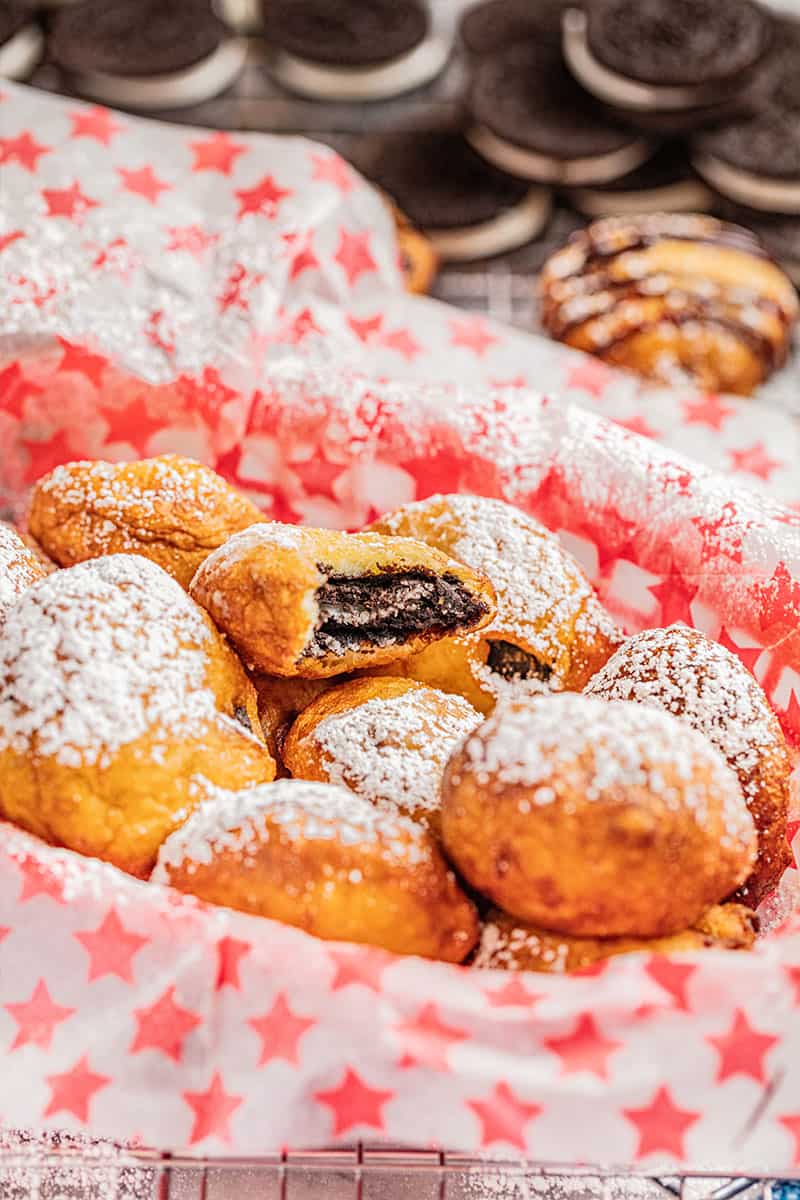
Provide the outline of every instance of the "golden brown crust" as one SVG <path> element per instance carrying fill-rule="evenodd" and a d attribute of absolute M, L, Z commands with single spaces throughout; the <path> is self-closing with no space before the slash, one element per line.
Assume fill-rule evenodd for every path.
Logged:
<path fill-rule="evenodd" d="M 386 514 L 371 527 L 379 532 L 416 538 L 484 573 L 493 583 L 497 598 L 497 616 L 479 633 L 438 641 L 405 662 L 404 673 L 433 687 L 463 695 L 481 712 L 490 713 L 498 699 L 517 691 L 580 690 L 620 644 L 624 636 L 603 609 L 582 569 L 545 527 L 515 507 L 498 500 L 468 495 L 437 495 Z"/>
<path fill-rule="evenodd" d="M 198 462 L 175 455 L 119 464 L 99 461 L 71 463 L 58 468 L 36 483 L 29 513 L 29 529 L 50 557 L 63 567 L 112 553 L 136 553 L 154 561 L 187 588 L 196 570 L 208 555 L 236 532 L 264 519 L 258 508 L 215 473 Z"/>
<path fill-rule="evenodd" d="M 704 910 L 730 894 L 749 874 L 757 851 L 755 830 L 735 775 L 703 736 L 666 713 L 638 705 L 567 694 L 502 704 L 451 759 L 443 781 L 442 834 L 446 850 L 466 880 L 505 911 L 545 928 L 578 936 L 605 937 L 619 936 L 658 937 L 691 927 Z"/>
<path fill-rule="evenodd" d="M 283 750 L 285 741 L 293 722 L 317 697 L 338 683 L 337 678 L 325 679 L 307 679 L 299 677 L 282 677 L 256 673 L 251 678 L 257 695 L 260 723 L 268 748 L 278 764 L 278 775 L 285 776 L 288 772 L 283 763 Z"/>
<path fill-rule="evenodd" d="M 294 777 L 344 785 L 374 804 L 404 813 L 438 834 L 440 825 L 441 780 L 449 755 L 480 722 L 480 716 L 465 699 L 438 691 L 406 679 L 385 677 L 355 680 L 335 687 L 313 701 L 295 721 L 284 744 L 284 761 Z"/>
<path fill-rule="evenodd" d="M 792 858 L 786 835 L 792 762 L 780 725 L 756 679 L 732 653 L 698 631 L 683 625 L 674 625 L 665 629 L 645 631 L 629 639 L 587 685 L 586 694 L 608 699 L 624 699 L 655 706 L 681 718 L 708 737 L 736 773 L 759 835 L 758 859 L 751 875 L 735 896 L 754 908 L 773 890 Z"/>
<path fill-rule="evenodd" d="M 751 910 L 740 904 L 729 903 L 714 906 L 703 913 L 692 928 L 665 937 L 645 939 L 625 938 L 581 938 L 558 934 L 524 923 L 497 910 L 490 911 L 482 930 L 481 942 L 473 963 L 475 967 L 562 974 L 586 968 L 599 961 L 622 954 L 640 952 L 667 954 L 707 949 L 750 950 L 754 944 L 757 932 L 757 918 Z"/>
<path fill-rule="evenodd" d="M 44 575 L 52 574 L 58 568 L 58 564 L 46 554 L 43 548 L 28 530 L 24 522 L 15 525 L 5 522 L 0 522 L 0 526 L 14 530 L 39 563 Z"/>
<path fill-rule="evenodd" d="M 485 576 L 417 541 L 369 534 L 350 534 L 270 523 L 255 526 L 235 536 L 208 558 L 198 572 L 189 590 L 233 641 L 250 668 L 270 674 L 311 678 L 329 677 L 408 656 L 448 631 L 481 628 L 494 614 L 494 591 Z"/>
<path fill-rule="evenodd" d="M 320 938 L 370 944 L 398 953 L 461 962 L 475 945 L 479 931 L 477 915 L 429 834 L 409 819 L 377 809 L 346 789 L 299 780 L 282 780 L 267 787 L 250 788 L 236 793 L 207 788 L 208 799 L 162 848 L 153 878 L 208 901 L 295 925 Z"/>

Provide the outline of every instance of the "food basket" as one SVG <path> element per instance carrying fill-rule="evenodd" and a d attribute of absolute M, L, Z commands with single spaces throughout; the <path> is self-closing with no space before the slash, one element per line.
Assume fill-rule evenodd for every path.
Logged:
<path fill-rule="evenodd" d="M 442 489 L 503 497 L 542 518 L 582 560 L 608 608 L 632 630 L 687 619 L 732 647 L 756 671 L 794 745 L 800 736 L 800 518 L 779 501 L 798 502 L 797 429 L 787 414 L 759 403 L 653 390 L 565 349 L 403 292 L 389 216 L 374 193 L 335 155 L 301 139 L 237 137 L 234 155 L 221 134 L 173 129 L 9 87 L 0 107 L 4 137 L 16 139 L 1 229 L 0 504 L 19 514 L 32 481 L 58 463 L 77 457 L 127 458 L 179 450 L 207 461 L 279 519 L 356 528 L 390 506 Z M 4 1193 L 190 1196 L 280 1194 L 526 1195 L 537 1191 L 738 1194 L 754 1179 L 789 1176 L 800 1152 L 800 924 L 792 917 L 798 873 L 790 871 L 762 918 L 769 934 L 752 955 L 630 956 L 568 978 L 475 972 L 316 941 L 296 930 L 206 906 L 4 827 L 0 853 L 0 965 L 5 991 L 0 1032 L 0 1113 L 6 1126 L 67 1131 L 63 1136 L 7 1137 L 0 1180 Z M 721 427 L 710 458 L 717 464 L 755 439 L 775 464 L 762 479 L 742 467 L 736 482 L 682 456 L 675 446 L 696 450 L 699 413 Z M 647 420 L 663 424 L 661 443 L 630 431 Z M 218 168 L 200 168 L 212 145 Z"/>

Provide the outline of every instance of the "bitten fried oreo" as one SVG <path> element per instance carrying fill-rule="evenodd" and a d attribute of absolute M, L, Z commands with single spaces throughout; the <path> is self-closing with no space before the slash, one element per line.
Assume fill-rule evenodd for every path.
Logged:
<path fill-rule="evenodd" d="M 603 609 L 581 568 L 546 528 L 518 509 L 499 500 L 467 495 L 436 496 L 404 506 L 381 518 L 373 527 L 379 532 L 416 538 L 484 573 L 494 585 L 498 609 L 492 621 L 478 632 L 440 640 L 407 660 L 402 668 L 408 675 L 431 686 L 463 695 L 481 712 L 490 712 L 499 698 L 528 691 L 580 690 L 620 644 L 623 636 Z"/>
<path fill-rule="evenodd" d="M 792 765 L 782 730 L 759 684 L 735 655 L 700 632 L 678 623 L 665 629 L 647 630 L 629 639 L 587 685 L 586 694 L 608 699 L 634 701 L 664 710 L 680 718 L 705 735 L 736 773 L 759 835 L 758 857 L 752 874 L 737 892 L 738 898 L 754 907 L 773 889 L 791 860 L 786 831 Z"/>
<path fill-rule="evenodd" d="M 0 521 L 0 633 L 4 625 L 6 614 L 15 603 L 20 595 L 32 584 L 45 577 L 46 572 L 33 550 L 28 547 L 18 533 L 10 525 Z"/>
<path fill-rule="evenodd" d="M 68 74 L 77 90 L 102 102 L 143 109 L 154 109 L 199 103 L 231 86 L 243 66 L 246 52 L 244 43 L 233 37 L 209 0 L 85 0 L 54 15 L 49 43 L 50 56 Z"/>
<path fill-rule="evenodd" d="M 62 566 L 113 553 L 136 553 L 153 560 L 186 587 L 207 555 L 236 532 L 264 519 L 258 508 L 216 474 L 198 462 L 175 455 L 118 464 L 101 461 L 75 462 L 57 468 L 37 483 L 31 501 L 28 526 L 47 554 Z"/>
<path fill-rule="evenodd" d="M 263 0 L 263 32 L 274 53 L 272 67 L 276 78 L 290 90 L 313 98 L 337 100 L 375 100 L 397 95 L 430 82 L 442 70 L 450 50 L 445 40 L 432 34 L 427 7 L 422 0 L 299 0 Z"/>
<path fill-rule="evenodd" d="M 731 894 L 749 876 L 756 858 L 756 832 L 736 775 L 704 736 L 669 714 L 637 704 L 566 694 L 503 703 L 451 758 L 443 781 L 442 836 L 447 852 L 465 879 L 504 911 L 548 929 L 581 937 L 660 937 L 690 928 L 705 910 Z"/>
<path fill-rule="evenodd" d="M 526 180 L 577 186 L 608 181 L 626 174 L 648 158 L 656 147 L 599 110 L 595 100 L 578 85 L 566 69 L 558 50 L 545 43 L 522 43 L 479 61 L 469 95 L 470 124 L 467 136 L 479 154 L 500 169 Z"/>
<path fill-rule="evenodd" d="M 507 252 L 535 238 L 542 229 L 551 211 L 548 191 L 532 187 L 493 168 L 482 159 L 459 132 L 441 130 L 387 134 L 365 162 L 365 173 L 396 201 L 411 222 L 423 231 L 437 253 L 445 260 L 469 260 Z"/>
<path fill-rule="evenodd" d="M 758 919 L 751 910 L 740 904 L 729 903 L 713 906 L 701 915 L 691 929 L 658 938 L 584 938 L 561 935 L 522 922 L 498 910 L 492 910 L 487 917 L 473 965 L 482 968 L 562 974 L 580 970 L 602 960 L 622 954 L 641 952 L 662 954 L 679 953 L 704 949 L 750 950 L 754 944 L 758 928 Z"/>
<path fill-rule="evenodd" d="M 478 939 L 478 917 L 430 835 L 410 819 L 380 809 L 344 788 L 298 780 L 282 780 L 271 785 L 230 791 L 205 786 L 206 800 L 162 846 L 152 881 L 171 885 L 205 900 L 297 926 L 320 938 L 375 945 L 399 954 L 412 954 L 461 963 Z"/>
<path fill-rule="evenodd" d="M 749 394 L 786 360 L 798 311 L 797 295 L 788 277 L 766 256 L 758 240 L 746 230 L 702 215 L 661 214 L 636 218 L 608 218 L 574 234 L 565 247 L 550 258 L 539 276 L 542 324 L 552 337 L 651 379 L 670 385 L 691 384 L 705 389 Z"/>
<path fill-rule="evenodd" d="M 388 538 L 374 533 L 350 534 L 271 523 L 255 526 L 236 535 L 205 561 L 192 582 L 191 591 L 255 669 L 276 675 L 326 677 L 407 657 L 437 638 L 484 627 L 495 613 L 493 586 L 482 574 L 411 538 Z"/>
<path fill-rule="evenodd" d="M 32 73 L 42 56 L 44 45 L 44 36 L 35 19 L 35 10 L 33 4 L 23 0 L 8 0 L 0 6 L 0 76 L 17 80 L 24 80 Z"/>
<path fill-rule="evenodd" d="M 672 142 L 659 149 L 654 156 L 632 172 L 605 185 L 568 189 L 567 198 L 572 207 L 587 217 L 626 216 L 666 212 L 702 213 L 711 211 L 714 201 L 713 193 L 691 168 L 685 149 L 678 142 Z"/>

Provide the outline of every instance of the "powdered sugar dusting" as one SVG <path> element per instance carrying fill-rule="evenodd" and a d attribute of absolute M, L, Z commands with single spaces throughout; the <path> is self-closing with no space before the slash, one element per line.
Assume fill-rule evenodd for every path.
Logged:
<path fill-rule="evenodd" d="M 32 584 L 43 577 L 44 573 L 31 550 L 27 547 L 15 530 L 7 524 L 0 522 L 0 630 L 4 623 L 7 612 L 16 602 L 19 596 Z"/>
<path fill-rule="evenodd" d="M 55 573 L 30 587 L 9 613 L 0 647 L 0 746 L 23 754 L 33 749 L 70 767 L 101 763 L 107 755 L 155 729 L 176 734 L 216 715 L 215 697 L 205 686 L 206 646 L 212 635 L 202 612 L 171 577 L 146 558 L 114 554 Z"/>
<path fill-rule="evenodd" d="M 413 689 L 396 698 L 375 697 L 362 704 L 327 717 L 316 726 L 313 737 L 326 759 L 326 770 L 331 782 L 348 787 L 373 803 L 387 803 L 408 810 L 436 811 L 440 805 L 440 785 L 446 763 L 456 746 L 481 723 L 482 718 L 465 699 L 429 689 Z"/>
<path fill-rule="evenodd" d="M 557 934 L 548 934 L 546 944 L 535 930 L 512 924 L 504 929 L 489 920 L 482 928 L 481 939 L 473 963 L 473 967 L 484 968 L 519 969 L 520 960 L 539 959 L 553 973 L 566 973 L 569 958 L 569 944 L 557 940 Z"/>
<path fill-rule="evenodd" d="M 310 535 L 306 530 L 300 527 L 278 523 L 267 522 L 253 525 L 233 535 L 221 546 L 213 552 L 200 568 L 195 578 L 198 582 L 203 573 L 219 569 L 228 569 L 253 550 L 260 549 L 267 551 L 271 548 L 302 550 L 310 543 Z"/>

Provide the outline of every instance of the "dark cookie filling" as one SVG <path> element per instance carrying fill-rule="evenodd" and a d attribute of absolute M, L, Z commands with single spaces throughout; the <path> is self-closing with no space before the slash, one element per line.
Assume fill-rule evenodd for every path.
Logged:
<path fill-rule="evenodd" d="M 459 580 L 450 575 L 439 576 L 422 570 L 355 577 L 333 576 L 316 592 L 320 618 L 313 638 L 303 657 L 319 658 L 329 654 L 337 654 L 402 644 L 422 633 L 440 637 L 473 627 L 488 612 L 484 600 L 471 594 Z"/>
<path fill-rule="evenodd" d="M 521 648 L 509 642 L 499 640 L 491 642 L 487 662 L 492 671 L 508 680 L 515 680 L 535 678 L 546 684 L 552 676 L 551 668 Z"/>
<path fill-rule="evenodd" d="M 246 709 L 241 706 L 235 706 L 233 714 L 233 718 L 246 729 L 252 733 L 253 731 L 250 719 Z"/>

